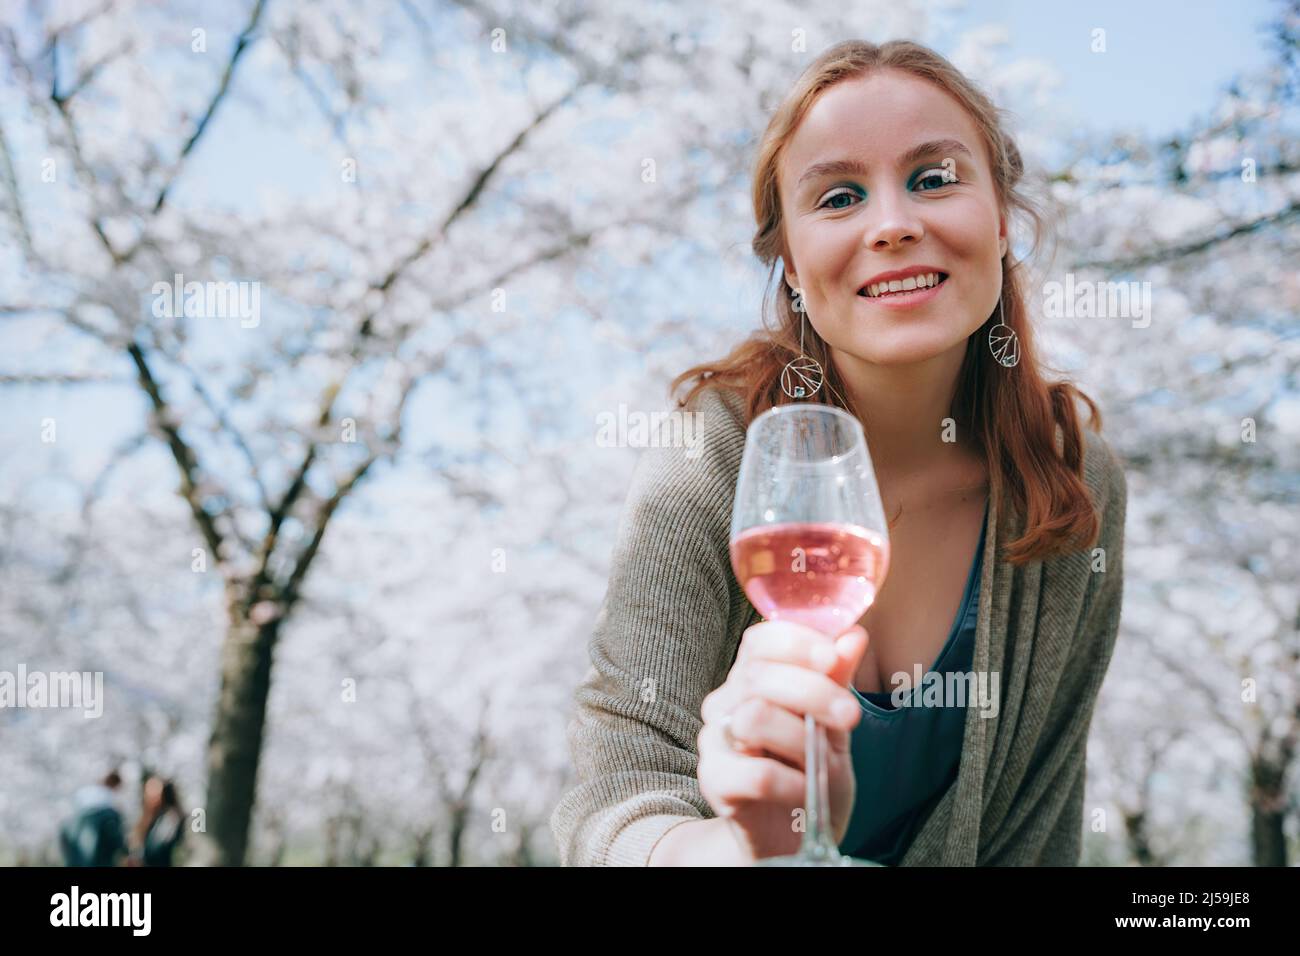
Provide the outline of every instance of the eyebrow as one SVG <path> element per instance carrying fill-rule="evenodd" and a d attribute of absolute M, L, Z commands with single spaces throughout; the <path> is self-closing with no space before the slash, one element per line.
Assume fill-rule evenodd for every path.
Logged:
<path fill-rule="evenodd" d="M 801 188 L 806 182 L 826 176 L 841 175 L 865 175 L 867 171 L 866 165 L 857 159 L 840 159 L 815 163 L 806 168 L 796 184 L 796 189 Z M 973 154 L 964 144 L 954 139 L 942 139 L 922 143 L 909 150 L 899 158 L 899 166 L 906 166 L 926 157 L 938 154 L 962 154 L 970 158 Z"/>

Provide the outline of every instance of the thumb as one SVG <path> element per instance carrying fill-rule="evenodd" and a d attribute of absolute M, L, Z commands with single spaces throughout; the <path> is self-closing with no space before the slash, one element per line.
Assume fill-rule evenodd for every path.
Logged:
<path fill-rule="evenodd" d="M 862 661 L 869 643 L 869 635 L 861 625 L 856 625 L 838 637 L 834 645 L 838 660 L 827 676 L 843 685 L 848 686 Z"/>

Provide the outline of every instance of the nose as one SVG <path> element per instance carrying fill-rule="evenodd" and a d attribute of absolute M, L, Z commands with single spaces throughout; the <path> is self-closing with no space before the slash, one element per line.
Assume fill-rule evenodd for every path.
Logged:
<path fill-rule="evenodd" d="M 916 244 L 924 235 L 924 226 L 913 205 L 903 196 L 895 194 L 877 198 L 875 214 L 870 220 L 863 237 L 864 244 L 876 252 Z"/>

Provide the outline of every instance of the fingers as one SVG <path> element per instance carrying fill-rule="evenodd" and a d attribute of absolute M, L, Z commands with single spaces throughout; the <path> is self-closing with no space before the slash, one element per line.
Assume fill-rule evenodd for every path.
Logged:
<path fill-rule="evenodd" d="M 800 717 L 810 713 L 816 721 L 828 727 L 849 728 L 855 724 L 860 714 L 856 699 L 845 685 L 832 680 L 827 675 L 802 667 L 758 658 L 743 666 L 735 668 L 724 685 L 710 694 L 702 705 L 702 714 L 706 722 L 718 721 L 725 713 L 733 713 L 747 698 L 760 697 Z"/>
<path fill-rule="evenodd" d="M 800 771 L 805 769 L 805 726 L 802 718 L 762 698 L 754 697 L 744 701 L 732 712 L 731 735 L 749 754 L 769 755 Z"/>
<path fill-rule="evenodd" d="M 855 626 L 838 637 L 834 645 L 837 656 L 836 664 L 829 670 L 828 675 L 835 682 L 847 687 L 860 667 L 869 647 L 869 636 L 866 630 L 859 625 Z"/>
<path fill-rule="evenodd" d="M 705 698 L 701 707 L 701 716 L 706 723 L 718 720 L 725 714 L 734 711 L 745 699 L 756 694 L 765 695 L 768 687 L 772 702 L 784 707 L 797 717 L 809 712 L 829 729 L 844 726 L 843 719 L 858 709 L 847 705 L 838 719 L 829 709 L 836 695 L 827 684 L 846 689 L 845 698 L 856 706 L 856 699 L 846 690 L 857 671 L 868 648 L 869 639 L 865 629 L 855 625 L 833 642 L 812 629 L 787 622 L 764 622 L 751 626 L 746 630 L 728 679 Z M 758 664 L 779 664 L 805 670 L 807 675 L 791 677 L 793 684 L 782 687 L 780 681 L 783 671 L 768 670 L 763 680 L 755 685 L 755 675 L 765 670 Z M 825 675 L 827 682 L 812 681 L 814 677 Z M 806 701 L 800 696 L 812 691 L 814 696 Z"/>
<path fill-rule="evenodd" d="M 700 734 L 697 774 L 703 796 L 717 809 L 748 802 L 772 802 L 794 806 L 801 805 L 804 799 L 805 782 L 803 772 L 792 768 L 773 758 L 739 753 L 731 748 L 723 736 L 720 726 L 707 724 Z"/>
<path fill-rule="evenodd" d="M 736 660 L 739 663 L 759 658 L 799 665 L 823 672 L 829 671 L 837 662 L 834 643 L 821 633 L 794 623 L 778 621 L 765 621 L 748 628 L 742 636 Z"/>

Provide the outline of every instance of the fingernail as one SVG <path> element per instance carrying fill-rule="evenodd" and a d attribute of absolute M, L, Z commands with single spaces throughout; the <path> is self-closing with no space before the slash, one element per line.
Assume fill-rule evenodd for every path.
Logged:
<path fill-rule="evenodd" d="M 820 643 L 813 647 L 811 654 L 811 659 L 815 666 L 821 669 L 826 670 L 830 668 L 837 662 L 838 656 L 835 650 L 831 646 Z"/>

